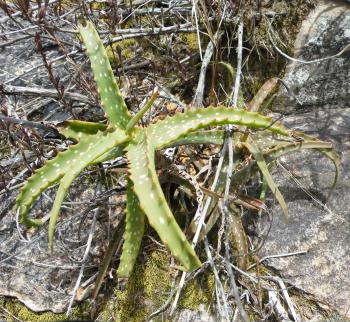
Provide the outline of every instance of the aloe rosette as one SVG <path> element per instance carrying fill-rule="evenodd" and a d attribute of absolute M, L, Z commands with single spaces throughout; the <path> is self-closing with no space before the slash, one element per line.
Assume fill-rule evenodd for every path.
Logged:
<path fill-rule="evenodd" d="M 127 188 L 126 222 L 123 247 L 118 270 L 118 277 L 128 277 L 132 271 L 141 243 L 146 219 L 157 233 L 162 241 L 179 261 L 184 270 L 191 271 L 199 267 L 201 263 L 194 250 L 176 221 L 167 203 L 158 179 L 155 166 L 155 151 L 170 146 L 193 143 L 222 143 L 224 136 L 223 131 L 202 131 L 206 127 L 231 124 L 248 128 L 264 130 L 260 133 L 272 133 L 289 139 L 290 131 L 280 124 L 276 123 L 269 117 L 240 109 L 231 109 L 224 107 L 213 107 L 180 113 L 157 122 L 147 127 L 137 126 L 140 113 L 133 117 L 129 113 L 114 76 L 103 45 L 92 23 L 88 22 L 78 28 L 87 51 L 101 101 L 101 105 L 108 121 L 108 125 L 74 120 L 62 123 L 61 134 L 78 142 L 48 162 L 28 179 L 17 198 L 16 203 L 20 216 L 21 223 L 30 226 L 40 225 L 41 221 L 28 216 L 31 205 L 45 189 L 58 182 L 59 186 L 51 213 L 49 227 L 49 244 L 52 250 L 53 245 L 55 225 L 57 221 L 61 205 L 68 190 L 74 179 L 88 166 L 124 155 L 129 159 L 129 176 Z M 260 169 L 264 169 L 264 161 L 260 159 L 269 157 L 266 153 L 262 155 L 250 140 L 246 146 L 256 158 Z M 329 151 L 331 147 L 314 144 L 313 147 Z M 277 150 L 273 153 L 278 154 Z"/>

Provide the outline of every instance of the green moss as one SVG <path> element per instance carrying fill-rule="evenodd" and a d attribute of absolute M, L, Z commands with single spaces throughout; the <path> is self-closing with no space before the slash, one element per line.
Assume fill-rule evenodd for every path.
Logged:
<path fill-rule="evenodd" d="M 143 321 L 153 312 L 158 309 L 164 304 L 168 297 L 173 278 L 172 274 L 173 270 L 169 267 L 170 261 L 170 256 L 166 253 L 156 251 L 152 251 L 147 257 L 144 262 L 138 261 L 135 267 L 134 271 L 127 284 L 125 290 L 119 290 L 117 287 L 114 294 L 114 299 L 111 299 L 105 306 L 104 312 L 100 315 L 101 321 L 110 316 L 114 316 L 115 321 L 128 321 L 139 322 Z M 193 280 L 186 286 L 182 293 L 178 308 L 185 309 L 197 310 L 200 304 L 208 306 L 212 299 L 212 294 L 214 287 L 214 279 L 211 275 L 207 276 L 203 275 L 200 279 Z M 165 321 L 163 316 L 159 316 L 159 321 Z M 156 317 L 154 321 L 158 321 Z"/>
<path fill-rule="evenodd" d="M 127 39 L 116 42 L 110 45 L 106 48 L 107 55 L 110 61 L 112 66 L 115 66 L 122 63 L 122 61 L 132 58 L 134 56 L 135 50 L 134 48 L 137 43 L 135 39 L 133 38 L 129 38 L 131 39 Z"/>
<path fill-rule="evenodd" d="M 183 291 L 179 304 L 179 308 L 190 309 L 194 311 L 198 310 L 199 306 L 203 304 L 208 307 L 212 301 L 213 293 L 214 288 L 215 290 L 215 283 L 213 274 L 206 274 L 201 277 L 203 278 L 193 280 L 188 283 Z"/>
<path fill-rule="evenodd" d="M 105 2 L 92 2 L 91 6 L 93 10 L 98 10 L 105 9 L 107 7 L 107 3 Z"/>
<path fill-rule="evenodd" d="M 67 317 L 66 314 L 57 314 L 50 312 L 37 313 L 32 311 L 24 306 L 23 304 L 18 301 L 10 299 L 2 299 L 0 302 L 0 306 L 10 313 L 10 314 L 3 312 L 5 315 L 5 321 L 10 322 L 16 322 L 19 320 L 26 322 L 38 322 L 63 321 L 71 319 L 77 319 L 83 317 L 84 309 L 77 307 L 73 308 L 71 315 Z"/>
<path fill-rule="evenodd" d="M 171 283 L 171 279 L 169 273 L 169 255 L 154 251 L 148 255 L 144 263 L 138 261 L 135 266 L 134 270 L 126 285 L 125 290 L 121 290 L 116 287 L 113 299 L 106 304 L 104 312 L 100 315 L 103 321 L 105 317 L 114 316 L 116 321 L 142 321 L 158 307 L 162 305 L 166 298 Z"/>
<path fill-rule="evenodd" d="M 197 34 L 193 32 L 194 33 L 181 33 L 180 35 L 180 39 L 186 44 L 188 49 L 191 51 L 198 51 L 199 48 L 198 43 L 198 39 Z"/>

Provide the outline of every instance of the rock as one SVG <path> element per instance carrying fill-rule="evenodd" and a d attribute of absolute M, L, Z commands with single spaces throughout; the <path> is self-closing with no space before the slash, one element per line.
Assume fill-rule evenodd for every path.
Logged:
<path fill-rule="evenodd" d="M 350 183 L 350 88 L 348 83 L 350 78 L 350 50 L 337 57 L 310 64 L 291 62 L 288 66 L 284 80 L 290 89 L 297 97 L 301 104 L 299 104 L 284 91 L 280 93 L 275 110 L 285 115 L 284 121 L 288 125 L 333 142 L 342 159 L 340 178 L 336 188 L 326 207 L 322 206 L 320 202 L 325 200 L 332 182 L 332 165 L 328 160 L 315 153 L 302 153 L 283 159 L 282 164 L 289 170 L 277 169 L 275 178 L 288 202 L 290 214 L 289 222 L 285 224 L 278 206 L 273 206 L 274 219 L 268 239 L 259 255 L 265 256 L 306 250 L 308 253 L 304 255 L 270 259 L 267 263 L 280 271 L 281 276 L 297 287 L 332 305 L 343 315 L 350 317 Z M 343 1 L 321 1 L 304 22 L 295 43 L 296 58 L 308 61 L 335 55 L 350 43 L 350 5 Z M 306 187 L 306 191 L 317 197 L 315 201 L 292 180 L 288 178 L 288 170 Z"/>
<path fill-rule="evenodd" d="M 216 321 L 216 319 L 209 315 L 206 309 L 203 305 L 200 305 L 197 311 L 193 311 L 188 309 L 185 309 L 181 311 L 176 320 L 179 322 L 212 322 Z"/>

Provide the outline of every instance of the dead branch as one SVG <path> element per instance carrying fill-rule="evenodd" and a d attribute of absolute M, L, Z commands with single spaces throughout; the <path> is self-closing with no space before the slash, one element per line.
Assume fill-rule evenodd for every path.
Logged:
<path fill-rule="evenodd" d="M 48 97 L 56 99 L 60 99 L 59 94 L 56 90 L 52 89 L 47 89 L 35 87 L 11 86 L 13 85 L 3 85 L 2 90 L 3 94 L 12 95 L 36 96 L 44 97 Z M 75 101 L 79 101 L 86 104 L 93 105 L 95 104 L 87 97 L 81 94 L 77 93 L 68 92 L 64 92 L 63 97 Z"/>

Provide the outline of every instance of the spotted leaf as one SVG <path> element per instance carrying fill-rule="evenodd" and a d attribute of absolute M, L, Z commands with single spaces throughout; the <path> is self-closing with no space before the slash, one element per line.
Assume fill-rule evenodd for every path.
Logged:
<path fill-rule="evenodd" d="M 220 145 L 224 143 L 225 134 L 225 130 L 213 130 L 211 131 L 197 131 L 186 134 L 181 136 L 171 143 L 169 146 L 175 146 L 191 144 L 215 144 Z"/>
<path fill-rule="evenodd" d="M 79 31 L 86 47 L 87 53 L 90 59 L 93 72 L 99 94 L 101 99 L 102 107 L 105 112 L 110 125 L 125 129 L 131 118 L 124 100 L 121 95 L 119 87 L 115 79 L 105 50 L 97 32 L 91 22 L 87 21 L 84 25 L 79 25 Z"/>
<path fill-rule="evenodd" d="M 97 158 L 111 149 L 115 146 L 125 142 L 128 138 L 123 131 L 117 129 L 111 132 L 99 132 L 92 136 L 90 136 L 85 139 L 80 141 L 80 148 L 76 159 L 71 160 L 70 167 L 66 171 L 60 182 L 60 183 L 52 209 L 50 214 L 49 233 L 49 241 L 50 247 L 52 250 L 53 246 L 54 230 L 57 220 L 61 205 L 70 186 L 73 181 L 80 173 L 85 168 L 93 162 Z"/>
<path fill-rule="evenodd" d="M 67 138 L 73 139 L 77 141 L 78 141 L 85 135 L 93 135 L 97 133 L 99 131 L 105 131 L 107 128 L 107 126 L 103 124 L 98 123 L 81 121 L 77 120 L 68 120 L 57 125 L 59 132 Z"/>
<path fill-rule="evenodd" d="M 66 151 L 58 153 L 56 157 L 51 160 L 47 161 L 43 167 L 35 171 L 35 173 L 29 178 L 24 186 L 21 190 L 16 200 L 16 206 L 19 210 L 20 218 L 20 222 L 28 226 L 36 226 L 42 222 L 39 220 L 31 219 L 27 217 L 28 212 L 32 204 L 42 192 L 59 180 L 70 168 L 73 162 L 84 153 L 85 146 L 87 141 L 83 141 L 75 145 L 71 145 Z"/>
<path fill-rule="evenodd" d="M 193 249 L 187 240 L 184 234 L 178 225 L 166 201 L 158 180 L 155 168 L 155 164 L 154 160 L 155 150 L 147 135 L 146 129 L 137 129 L 137 133 L 134 138 L 127 147 L 127 155 L 130 163 L 129 167 L 131 179 L 134 183 L 135 192 L 139 199 L 141 208 L 145 213 L 150 224 L 159 235 L 164 244 L 166 244 L 174 256 L 178 258 L 185 270 L 191 271 L 199 267 L 201 264 Z"/>
<path fill-rule="evenodd" d="M 221 107 L 209 107 L 209 108 L 179 113 L 172 117 L 167 117 L 163 120 L 149 126 L 148 130 L 149 139 L 157 150 L 168 145 L 191 132 L 210 126 L 214 126 L 228 124 L 243 125 L 252 128 L 265 128 L 273 132 L 288 136 L 289 132 L 281 125 L 273 123 L 272 119 L 254 112 L 246 112 L 248 111 Z"/>
<path fill-rule="evenodd" d="M 123 248 L 118 269 L 118 278 L 128 278 L 131 273 L 139 252 L 140 247 L 144 232 L 145 220 L 145 215 L 140 206 L 139 200 L 137 196 L 133 190 L 133 184 L 129 180 L 127 190 L 127 196 L 126 219 L 126 226 L 124 236 L 124 241 Z"/>
<path fill-rule="evenodd" d="M 78 141 L 87 136 L 96 134 L 99 131 L 105 131 L 107 128 L 107 126 L 103 124 L 97 123 L 80 121 L 76 120 L 71 120 L 63 122 L 58 125 L 59 132 L 66 137 Z M 109 151 L 99 157 L 92 162 L 92 164 L 96 164 L 114 159 L 121 157 L 124 153 L 125 145 L 122 144 L 115 147 Z"/>

